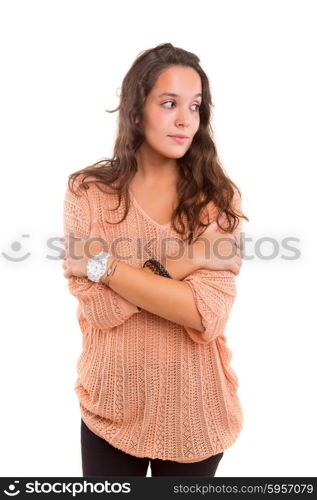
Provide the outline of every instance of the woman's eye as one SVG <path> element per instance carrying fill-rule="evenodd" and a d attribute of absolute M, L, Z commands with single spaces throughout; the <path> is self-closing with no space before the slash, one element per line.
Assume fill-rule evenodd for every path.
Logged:
<path fill-rule="evenodd" d="M 167 101 L 163 103 L 162 106 L 164 106 L 166 104 L 172 103 L 170 104 L 176 104 L 172 101 Z M 170 109 L 169 107 L 168 109 Z"/>
<path fill-rule="evenodd" d="M 167 101 L 163 103 L 162 102 L 162 106 L 166 105 L 167 104 L 175 104 L 175 102 L 173 101 Z M 195 111 L 198 111 L 200 106 L 199 104 L 194 103 L 193 106 L 197 106 L 196 107 Z M 166 108 L 169 109 L 171 109 L 171 107 Z"/>
<path fill-rule="evenodd" d="M 200 107 L 200 105 L 198 104 L 194 104 L 192 105 L 197 106 L 196 111 L 198 111 Z"/>

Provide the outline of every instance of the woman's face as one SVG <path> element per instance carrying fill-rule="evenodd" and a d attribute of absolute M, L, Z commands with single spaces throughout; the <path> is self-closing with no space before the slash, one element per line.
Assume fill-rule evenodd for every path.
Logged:
<path fill-rule="evenodd" d="M 199 107 L 201 100 L 202 89 L 200 76 L 192 67 L 172 66 L 165 70 L 161 73 L 151 91 L 148 95 L 143 108 L 143 113 L 142 122 L 146 145 L 153 152 L 158 153 L 167 158 L 179 158 L 183 156 L 190 147 L 194 136 L 198 130 L 200 122 Z M 172 138 L 173 135 L 186 135 L 184 140 L 178 141 Z"/>

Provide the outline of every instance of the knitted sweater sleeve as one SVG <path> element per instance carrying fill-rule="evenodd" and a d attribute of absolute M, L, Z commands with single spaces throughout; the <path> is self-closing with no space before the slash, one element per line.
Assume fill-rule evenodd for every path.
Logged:
<path fill-rule="evenodd" d="M 73 276 L 68 279 L 68 288 L 71 294 L 77 298 L 81 309 L 87 321 L 93 326 L 100 329 L 106 329 L 120 325 L 132 316 L 132 315 L 141 311 L 138 307 L 125 299 L 104 284 L 93 282 L 86 277 L 79 277 Z M 71 234 L 82 238 L 87 239 L 90 233 L 91 215 L 91 209 L 88 196 L 86 191 L 80 191 L 80 194 L 73 194 L 67 185 L 64 201 L 64 215 L 63 219 L 64 231 L 64 236 Z M 76 179 L 74 186 L 78 183 Z"/>
<path fill-rule="evenodd" d="M 224 333 L 225 328 L 236 294 L 235 275 L 229 271 L 218 271 L 199 269 L 182 280 L 188 282 L 193 294 L 197 308 L 201 316 L 204 331 L 202 332 L 189 327 L 184 327 L 191 338 L 198 343 L 208 343 Z"/>
<path fill-rule="evenodd" d="M 202 324 L 204 328 L 203 333 L 197 330 L 189 327 L 184 327 L 192 340 L 198 343 L 205 344 L 213 341 L 219 336 L 224 334 L 225 329 L 234 300 L 237 294 L 235 273 L 224 270 L 199 269 L 182 280 L 188 283 L 192 291 L 197 308 L 201 316 Z M 238 212 L 241 208 L 240 197 L 236 194 L 233 201 L 233 205 Z M 242 220 L 239 216 L 239 223 L 233 233 L 239 238 L 242 228 Z M 217 228 L 222 234 L 228 234 Z"/>

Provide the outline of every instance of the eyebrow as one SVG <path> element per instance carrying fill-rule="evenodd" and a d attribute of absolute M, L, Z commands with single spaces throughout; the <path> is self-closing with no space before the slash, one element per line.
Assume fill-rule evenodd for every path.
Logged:
<path fill-rule="evenodd" d="M 165 92 L 161 94 L 157 97 L 165 96 L 164 95 L 166 96 L 179 97 L 179 95 L 174 93 L 169 92 Z M 198 93 L 193 96 L 194 97 L 200 97 L 203 95 L 200 93 Z"/>

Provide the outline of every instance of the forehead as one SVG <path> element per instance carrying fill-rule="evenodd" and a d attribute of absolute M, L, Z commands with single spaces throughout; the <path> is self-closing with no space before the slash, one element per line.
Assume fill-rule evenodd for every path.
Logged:
<path fill-rule="evenodd" d="M 151 91 L 152 97 L 157 97 L 164 92 L 169 92 L 177 94 L 181 96 L 192 98 L 196 94 L 202 92 L 201 79 L 197 71 L 190 67 L 172 66 L 162 71 L 162 72 L 158 77 Z"/>

